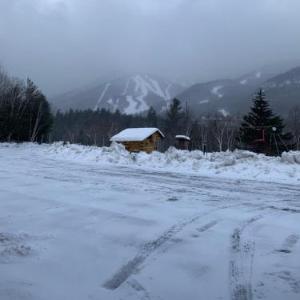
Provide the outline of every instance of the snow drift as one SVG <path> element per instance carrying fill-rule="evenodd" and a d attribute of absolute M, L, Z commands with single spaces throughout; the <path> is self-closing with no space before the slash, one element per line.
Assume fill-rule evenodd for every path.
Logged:
<path fill-rule="evenodd" d="M 83 145 L 57 143 L 40 145 L 28 143 L 19 145 L 13 144 L 1 144 L 0 148 L 19 147 L 24 151 L 31 151 L 38 155 L 43 155 L 46 159 L 52 158 L 65 160 L 78 163 L 89 163 L 101 165 L 108 165 L 112 164 L 116 165 L 147 169 L 153 169 L 162 171 L 188 173 L 195 175 L 213 177 L 220 177 L 232 179 L 243 179 L 298 184 L 300 183 L 300 152 L 295 151 L 283 153 L 281 157 L 271 157 L 246 151 L 237 150 L 233 152 L 220 152 L 204 154 L 202 151 L 184 151 L 171 148 L 164 153 L 154 152 L 150 154 L 142 153 L 128 153 L 122 145 L 114 143 L 109 147 L 81 146 Z"/>
<path fill-rule="evenodd" d="M 300 151 L 293 151 L 289 152 L 284 152 L 282 155 L 282 162 L 284 162 L 292 164 L 300 164 Z"/>

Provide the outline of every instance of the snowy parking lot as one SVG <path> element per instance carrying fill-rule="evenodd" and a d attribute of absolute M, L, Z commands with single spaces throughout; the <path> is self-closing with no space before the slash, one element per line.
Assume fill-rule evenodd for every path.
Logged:
<path fill-rule="evenodd" d="M 238 163 L 226 159 L 221 173 L 220 168 L 213 169 L 216 174 L 212 177 L 212 169 L 204 175 L 193 172 L 180 172 L 180 162 L 172 168 L 143 169 L 143 163 L 154 157 L 134 158 L 139 164 L 138 168 L 132 165 L 118 164 L 110 158 L 103 164 L 100 158 L 85 160 L 81 153 L 53 149 L 49 146 L 9 145 L 0 145 L 0 299 L 78 300 L 93 299 L 113 300 L 117 299 L 130 300 L 150 299 L 155 300 L 222 300 L 250 300 L 257 299 L 280 300 L 300 300 L 300 175 L 299 165 L 283 165 L 282 169 L 286 176 L 280 174 L 280 168 L 272 163 L 267 173 L 260 175 L 254 180 L 247 179 L 244 165 L 238 169 Z M 273 166 L 277 171 L 272 182 Z M 195 165 L 201 166 L 202 161 L 190 167 L 195 171 Z M 257 160 L 258 174 L 262 174 Z M 163 163 L 160 156 L 156 159 Z M 189 165 L 183 161 L 181 165 Z"/>

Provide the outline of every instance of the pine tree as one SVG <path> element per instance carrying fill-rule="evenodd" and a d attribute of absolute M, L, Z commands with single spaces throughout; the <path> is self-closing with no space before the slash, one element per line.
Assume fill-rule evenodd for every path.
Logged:
<path fill-rule="evenodd" d="M 178 134 L 181 132 L 179 132 L 181 128 L 181 122 L 183 118 L 184 114 L 182 108 L 180 100 L 174 98 L 171 103 L 169 108 L 167 112 L 167 121 L 166 119 L 167 125 L 167 130 L 172 137 L 174 134 Z"/>
<path fill-rule="evenodd" d="M 260 153 L 264 153 L 270 155 L 278 155 L 285 150 L 288 150 L 289 144 L 292 137 L 291 133 L 283 133 L 285 126 L 281 117 L 273 113 L 267 100 L 264 91 L 261 89 L 255 96 L 253 100 L 253 105 L 248 115 L 244 116 L 240 129 L 239 135 L 242 148 L 248 149 Z"/>
<path fill-rule="evenodd" d="M 157 127 L 158 125 L 158 120 L 157 115 L 155 109 L 151 106 L 149 110 L 148 111 L 146 119 L 147 117 L 147 126 L 152 127 Z"/>

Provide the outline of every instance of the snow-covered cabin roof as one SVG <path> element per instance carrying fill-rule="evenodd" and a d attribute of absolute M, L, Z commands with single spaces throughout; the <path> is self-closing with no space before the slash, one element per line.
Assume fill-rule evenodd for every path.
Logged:
<path fill-rule="evenodd" d="M 175 138 L 178 139 L 182 139 L 190 141 L 190 137 L 183 135 L 176 135 Z"/>
<path fill-rule="evenodd" d="M 164 137 L 163 133 L 157 128 L 129 128 L 122 131 L 110 139 L 111 142 L 122 142 L 139 141 L 143 141 L 152 135 L 157 132 L 162 136 L 160 137 Z"/>

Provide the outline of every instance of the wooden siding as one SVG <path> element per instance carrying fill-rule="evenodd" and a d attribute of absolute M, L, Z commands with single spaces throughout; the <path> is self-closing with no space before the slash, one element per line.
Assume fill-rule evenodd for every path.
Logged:
<path fill-rule="evenodd" d="M 145 140 L 136 142 L 137 141 L 131 142 L 121 142 L 125 147 L 127 151 L 132 152 L 138 152 L 143 151 L 149 153 L 153 152 L 153 151 L 157 150 L 157 145 L 161 138 L 160 134 L 157 132 L 155 133 Z"/>

